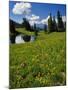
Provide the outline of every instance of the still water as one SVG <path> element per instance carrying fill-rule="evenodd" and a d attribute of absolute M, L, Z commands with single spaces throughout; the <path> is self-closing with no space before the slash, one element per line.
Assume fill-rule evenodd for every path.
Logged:
<path fill-rule="evenodd" d="M 27 42 L 23 39 L 23 35 L 17 35 L 15 39 L 15 43 L 18 44 Z M 35 40 L 35 36 L 33 35 L 30 36 L 30 41 L 28 42 L 33 42 Z"/>

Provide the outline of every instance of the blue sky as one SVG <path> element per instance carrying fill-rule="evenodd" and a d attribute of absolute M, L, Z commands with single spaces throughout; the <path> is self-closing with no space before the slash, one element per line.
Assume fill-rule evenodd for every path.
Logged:
<path fill-rule="evenodd" d="M 62 4 L 54 4 L 40 3 L 35 3 L 29 2 L 31 5 L 30 11 L 31 9 L 30 15 L 35 14 L 33 15 L 39 16 L 39 20 L 42 20 L 47 18 L 50 12 L 51 13 L 53 17 L 54 15 L 56 17 L 58 9 L 59 10 L 62 16 L 66 16 L 66 5 Z M 10 19 L 14 20 L 15 21 L 20 23 L 20 21 L 21 23 L 24 16 L 23 14 L 14 14 L 12 11 L 14 7 L 16 4 L 17 3 L 22 3 L 18 1 L 10 1 L 9 6 L 9 13 Z"/>

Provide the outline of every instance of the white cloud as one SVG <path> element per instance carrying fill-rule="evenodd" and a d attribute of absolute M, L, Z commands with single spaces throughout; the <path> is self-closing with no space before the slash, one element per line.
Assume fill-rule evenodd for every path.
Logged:
<path fill-rule="evenodd" d="M 30 20 L 38 20 L 40 17 L 33 14 L 32 13 L 32 18 L 31 16 Z"/>
<path fill-rule="evenodd" d="M 37 21 L 33 20 L 35 21 L 32 20 L 30 21 L 29 22 L 32 27 L 34 24 L 41 24 L 40 21 Z"/>
<path fill-rule="evenodd" d="M 33 14 L 30 16 L 26 16 L 27 19 L 31 21 L 38 20 L 40 19 L 40 17 Z"/>
<path fill-rule="evenodd" d="M 48 20 L 50 16 L 47 16 L 47 18 L 41 20 L 41 23 L 44 24 L 48 25 Z"/>
<path fill-rule="evenodd" d="M 35 22 L 36 21 L 29 21 L 30 25 L 33 26 Z"/>
<path fill-rule="evenodd" d="M 29 14 L 31 11 L 30 7 L 31 9 L 31 4 L 29 3 L 19 2 L 21 3 L 17 3 L 15 4 L 13 9 L 12 10 L 13 13 L 16 14 Z"/>
<path fill-rule="evenodd" d="M 33 26 L 35 24 L 40 24 L 40 20 L 39 22 L 40 18 L 40 17 L 34 14 L 33 14 L 29 16 L 26 16 L 26 17 L 29 21 L 30 25 Z"/>

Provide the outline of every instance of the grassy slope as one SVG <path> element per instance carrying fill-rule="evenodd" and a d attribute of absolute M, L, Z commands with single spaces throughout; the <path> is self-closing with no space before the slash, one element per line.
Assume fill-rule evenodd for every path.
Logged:
<path fill-rule="evenodd" d="M 33 32 L 26 31 L 26 29 L 25 28 L 21 29 L 23 28 L 16 28 L 16 31 L 20 32 L 22 34 L 33 35 L 35 33 Z"/>
<path fill-rule="evenodd" d="M 65 34 L 64 32 L 58 33 L 60 32 L 56 32 L 49 34 L 45 34 L 42 32 L 40 33 L 39 33 L 38 37 L 35 42 L 30 42 L 22 44 L 18 44 L 10 45 L 10 88 L 31 87 L 47 86 L 60 85 L 65 85 L 65 80 L 66 76 L 65 69 L 66 65 L 65 60 Z"/>

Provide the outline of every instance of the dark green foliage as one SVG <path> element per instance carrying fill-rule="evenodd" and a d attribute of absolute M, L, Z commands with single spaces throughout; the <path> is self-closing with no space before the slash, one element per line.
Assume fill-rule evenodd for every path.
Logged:
<path fill-rule="evenodd" d="M 36 27 L 36 24 L 34 24 L 34 28 L 35 36 L 38 36 L 38 31 Z"/>
<path fill-rule="evenodd" d="M 16 35 L 10 35 L 10 41 L 11 43 L 15 43 L 15 39 Z"/>
<path fill-rule="evenodd" d="M 36 24 L 34 24 L 34 30 L 36 30 Z"/>
<path fill-rule="evenodd" d="M 62 20 L 62 16 L 61 16 L 59 11 L 57 11 L 57 22 L 56 24 L 55 15 L 52 19 L 52 16 L 50 12 L 50 16 L 48 20 L 48 27 L 47 31 L 48 33 L 58 31 L 58 32 L 62 32 L 66 30 L 66 22 L 63 22 Z M 46 27 L 45 26 L 45 28 L 46 28 Z M 44 28 L 44 30 L 45 30 L 45 29 Z"/>
<path fill-rule="evenodd" d="M 9 30 L 10 28 L 10 39 L 11 43 L 15 43 L 16 32 L 15 29 L 15 25 L 14 21 L 10 20 L 9 23 L 9 28 L 10 26 Z"/>
<path fill-rule="evenodd" d="M 47 32 L 47 27 L 48 26 L 44 25 L 44 32 Z"/>
<path fill-rule="evenodd" d="M 55 19 L 55 15 L 53 18 L 52 24 L 53 22 L 53 31 L 57 31 L 57 24 Z"/>
<path fill-rule="evenodd" d="M 35 30 L 35 36 L 38 36 L 38 30 Z"/>
<path fill-rule="evenodd" d="M 52 32 L 53 30 L 53 25 L 51 13 L 50 14 L 50 18 L 48 20 L 48 32 Z"/>
<path fill-rule="evenodd" d="M 26 35 L 24 36 L 23 37 L 23 38 L 25 42 L 29 42 L 31 37 L 32 36 Z"/>
<path fill-rule="evenodd" d="M 31 27 L 28 20 L 25 18 L 23 18 L 23 24 L 22 22 L 23 27 L 25 27 L 27 31 L 31 31 Z"/>
<path fill-rule="evenodd" d="M 66 32 L 66 22 L 64 22 L 64 29 Z"/>
<path fill-rule="evenodd" d="M 15 33 L 15 25 L 14 21 L 10 20 L 9 23 L 10 27 L 9 25 L 10 29 L 10 33 L 16 34 Z"/>
<path fill-rule="evenodd" d="M 16 22 L 12 21 L 14 20 L 9 20 L 9 29 L 10 41 L 11 43 L 15 43 L 15 39 L 16 35 L 20 34 L 20 32 L 17 32 L 15 28 L 16 28 Z"/>
<path fill-rule="evenodd" d="M 64 25 L 62 20 L 62 16 L 60 15 L 60 11 L 58 11 L 57 14 L 58 26 L 58 31 L 64 31 Z"/>

